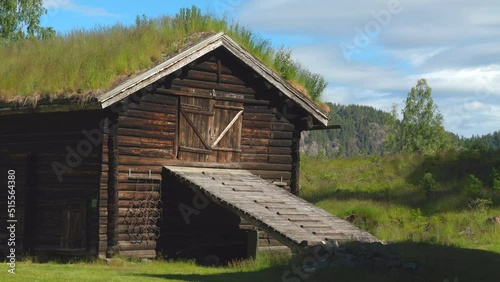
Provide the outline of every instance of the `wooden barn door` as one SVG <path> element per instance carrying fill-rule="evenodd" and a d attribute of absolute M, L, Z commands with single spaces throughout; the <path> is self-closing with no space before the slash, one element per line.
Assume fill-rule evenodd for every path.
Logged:
<path fill-rule="evenodd" d="M 86 207 L 84 203 L 80 204 L 70 204 L 62 206 L 62 213 L 61 236 L 61 248 L 66 249 L 81 249 L 86 247 Z"/>
<path fill-rule="evenodd" d="M 243 103 L 238 101 L 181 96 L 179 108 L 179 138 L 178 159 L 199 162 L 216 162 L 223 163 L 239 161 L 243 107 Z"/>

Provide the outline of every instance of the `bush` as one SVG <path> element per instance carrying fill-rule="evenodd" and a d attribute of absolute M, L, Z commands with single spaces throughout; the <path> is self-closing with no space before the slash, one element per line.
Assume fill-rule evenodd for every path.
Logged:
<path fill-rule="evenodd" d="M 491 176 L 492 182 L 492 186 L 493 190 L 495 190 L 500 191 L 500 174 L 494 167 L 492 170 Z"/>
<path fill-rule="evenodd" d="M 488 211 L 488 210 L 493 203 L 491 199 L 479 198 L 475 198 L 477 199 L 470 199 L 468 204 L 470 209 L 480 212 L 484 212 Z"/>
<path fill-rule="evenodd" d="M 437 188 L 438 184 L 434 177 L 432 173 L 425 173 L 420 182 L 420 186 L 424 189 L 427 195 L 427 196 L 431 196 L 433 191 L 434 192 Z"/>
<path fill-rule="evenodd" d="M 477 178 L 473 175 L 469 175 L 469 177 L 465 180 L 464 185 L 464 191 L 467 196 L 472 198 L 476 198 L 481 195 L 481 194 L 483 190 L 483 182 L 479 179 Z"/>

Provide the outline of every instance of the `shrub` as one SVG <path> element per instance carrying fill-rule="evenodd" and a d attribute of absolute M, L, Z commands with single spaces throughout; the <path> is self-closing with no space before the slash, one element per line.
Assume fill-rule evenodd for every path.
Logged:
<path fill-rule="evenodd" d="M 500 174 L 494 167 L 492 170 L 491 176 L 492 182 L 492 186 L 493 190 L 495 190 L 500 191 Z"/>
<path fill-rule="evenodd" d="M 477 178 L 473 175 L 469 175 L 469 177 L 465 180 L 464 184 L 464 188 L 465 194 L 469 197 L 473 198 L 477 198 L 482 193 L 483 189 L 483 184 L 481 180 Z"/>
<path fill-rule="evenodd" d="M 488 210 L 493 203 L 491 199 L 481 198 L 477 198 L 473 199 L 470 199 L 468 203 L 469 208 L 475 211 L 481 212 L 485 212 L 488 211 Z"/>
<path fill-rule="evenodd" d="M 432 173 L 425 173 L 420 182 L 420 186 L 424 189 L 427 195 L 427 196 L 431 196 L 433 191 L 435 191 L 437 188 L 438 184 L 434 177 Z"/>

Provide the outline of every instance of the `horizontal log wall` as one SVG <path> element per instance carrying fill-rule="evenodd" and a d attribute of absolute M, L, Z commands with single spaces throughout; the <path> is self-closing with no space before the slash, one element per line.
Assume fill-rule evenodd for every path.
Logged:
<path fill-rule="evenodd" d="M 119 241 L 119 245 L 124 247 L 128 252 L 153 250 L 155 242 L 149 240 L 146 247 L 142 244 L 129 245 L 127 222 L 124 215 L 130 207 L 132 199 L 157 198 L 160 191 L 142 181 L 138 181 L 137 177 L 148 178 L 151 172 L 152 178 L 161 178 L 162 165 L 176 160 L 178 145 L 178 118 L 179 96 L 206 97 L 215 90 L 215 94 L 240 94 L 244 99 L 234 99 L 243 103 L 244 110 L 242 119 L 241 142 L 241 151 L 231 156 L 234 161 L 239 162 L 240 166 L 269 181 L 284 183 L 284 188 L 289 190 L 292 177 L 292 140 L 294 125 L 277 113 L 283 107 L 276 102 L 281 99 L 273 90 L 267 88 L 262 81 L 258 82 L 250 71 L 246 69 L 227 54 L 215 52 L 205 58 L 187 66 L 182 70 L 165 78 L 158 86 L 159 90 L 154 90 L 141 96 L 137 100 L 127 104 L 127 111 L 122 112 L 118 119 L 118 197 L 119 216 L 116 236 Z M 169 201 L 164 201 L 163 206 L 175 213 L 177 206 L 170 210 Z M 219 154 L 226 154 L 226 152 L 215 152 Z M 171 230 L 161 232 L 177 232 Z"/>
<path fill-rule="evenodd" d="M 5 116 L 0 120 L 0 168 L 3 174 L 12 169 L 16 171 L 16 213 L 18 221 L 16 233 L 16 250 L 25 252 L 27 248 L 42 249 L 56 249 L 67 248 L 80 249 L 84 243 L 85 254 L 97 255 L 97 250 L 99 221 L 97 208 L 91 205 L 97 205 L 101 167 L 101 151 L 99 122 L 100 112 L 85 112 L 29 114 Z M 70 215 L 70 208 L 76 208 L 87 215 L 77 217 L 84 221 L 82 228 L 86 228 L 86 238 L 77 244 L 68 243 L 64 238 L 64 229 L 76 228 L 77 220 L 70 222 L 63 220 L 63 214 Z M 7 214 L 3 207 L 0 212 L 0 220 L 5 222 Z M 54 166 L 61 170 L 68 170 L 57 175 Z M 5 232 L 3 228 L 0 232 L 0 238 L 4 238 Z M 0 189 L 4 195 L 7 189 Z M 62 226 L 66 221 L 70 226 Z M 30 211 L 25 215 L 25 209 Z M 5 247 L 3 239 L 1 246 Z M 28 241 L 24 242 L 25 237 Z"/>
<path fill-rule="evenodd" d="M 157 179 L 161 179 L 162 166 L 165 161 L 174 157 L 174 145 L 176 141 L 178 97 L 156 94 L 147 94 L 127 104 L 128 110 L 120 113 L 118 118 L 117 139 L 117 168 L 116 191 L 118 199 L 116 203 L 111 204 L 108 209 L 116 204 L 118 212 L 115 225 L 116 230 L 112 233 L 118 244 L 118 250 L 120 254 L 128 256 L 151 257 L 156 257 L 156 237 L 158 232 L 154 231 L 159 222 L 153 220 L 160 214 L 147 214 L 158 212 L 155 205 L 158 201 L 160 196 L 160 185 Z M 102 240 L 108 240 L 113 239 L 102 236 Z M 143 219 L 138 217 L 144 214 Z M 108 192 L 101 195 L 107 196 Z"/>

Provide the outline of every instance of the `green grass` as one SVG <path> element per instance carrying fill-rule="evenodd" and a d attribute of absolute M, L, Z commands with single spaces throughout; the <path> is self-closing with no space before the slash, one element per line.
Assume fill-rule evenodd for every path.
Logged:
<path fill-rule="evenodd" d="M 496 282 L 500 281 L 498 270 L 500 263 L 500 227 L 486 224 L 486 218 L 500 215 L 500 191 L 491 189 L 492 182 L 490 178 L 492 168 L 500 169 L 500 153 L 466 152 L 458 154 L 448 154 L 435 157 L 428 157 L 419 155 L 357 158 L 344 159 L 302 158 L 301 171 L 302 195 L 308 200 L 340 217 L 354 215 L 354 224 L 370 232 L 382 240 L 392 242 L 393 247 L 398 248 L 404 263 L 416 263 L 418 269 L 408 270 L 403 268 L 383 269 L 370 265 L 350 267 L 329 267 L 301 278 L 293 273 L 294 266 L 299 267 L 308 260 L 283 254 L 259 254 L 257 260 L 235 262 L 226 267 L 201 267 L 190 261 L 157 261 L 146 263 L 115 258 L 109 265 L 103 262 L 43 263 L 26 260 L 17 264 L 17 275 L 8 275 L 6 264 L 0 274 L 0 281 L 210 281 L 295 281 L 336 281 L 341 282 L 378 281 L 382 282 L 393 281 L 481 281 Z M 484 184 L 482 196 L 491 198 L 494 204 L 487 210 L 477 211 L 467 207 L 468 194 L 464 192 L 464 182 L 472 173 Z M 437 182 L 437 190 L 429 198 L 419 182 L 426 173 L 431 173 Z"/>
<path fill-rule="evenodd" d="M 194 7 L 190 9 L 183 9 L 173 17 L 166 16 L 152 19 L 138 17 L 134 26 L 126 26 L 119 24 L 109 27 L 97 27 L 91 30 L 76 30 L 44 40 L 26 40 L 9 44 L 0 45 L 0 57 L 3 61 L 0 65 L 0 99 L 5 100 L 26 97 L 34 99 L 39 96 L 59 96 L 79 94 L 87 94 L 94 95 L 102 93 L 124 79 L 148 68 L 162 61 L 199 40 L 199 33 L 224 31 L 255 56 L 289 80 L 296 81 L 305 88 L 307 94 L 314 100 L 319 100 L 321 93 L 326 86 L 324 79 L 320 75 L 312 73 L 290 57 L 288 49 L 274 49 L 269 41 L 264 39 L 236 23 L 207 14 L 202 14 L 198 8 Z"/>
<path fill-rule="evenodd" d="M 293 273 L 295 267 L 299 268 L 305 260 L 294 260 L 286 255 L 260 255 L 256 261 L 246 261 L 234 264 L 228 267 L 201 267 L 190 261 L 155 261 L 147 263 L 116 258 L 108 264 L 102 261 L 88 262 L 57 263 L 53 262 L 45 263 L 39 263 L 28 260 L 17 263 L 16 275 L 7 274 L 7 266 L 2 267 L 0 274 L 0 281 L 28 281 L 32 282 L 79 281 L 115 281 L 119 282 L 140 281 L 192 281 L 225 282 L 288 281 L 293 282 L 304 281 L 317 282 L 322 281 L 353 282 L 368 281 L 372 282 L 403 281 L 452 281 L 456 278 L 460 281 L 478 281 L 499 282 L 500 276 L 496 270 L 500 262 L 500 254 L 492 252 L 423 243 L 400 242 L 393 245 L 400 250 L 404 262 L 417 262 L 417 270 L 393 269 L 382 269 L 368 265 L 352 267 L 330 267 L 319 271 L 313 274 L 303 274 L 303 280 Z"/>
<path fill-rule="evenodd" d="M 16 275 L 8 274 L 4 266 L 0 275 L 0 281 L 28 281 L 32 282 L 39 281 L 216 281 L 254 281 L 259 279 L 263 281 L 270 277 L 280 277 L 286 264 L 290 263 L 290 256 L 283 254 L 267 254 L 261 256 L 256 260 L 236 262 L 227 267 L 204 267 L 196 265 L 194 261 L 157 261 L 143 262 L 119 258 L 115 258 L 109 263 L 98 260 L 91 262 L 56 263 L 56 262 L 41 263 L 28 259 L 16 264 Z"/>
<path fill-rule="evenodd" d="M 489 187 L 486 183 L 492 182 L 488 176 L 492 168 L 500 167 L 500 153 L 450 154 L 434 157 L 427 157 L 418 155 L 338 159 L 324 159 L 304 158 L 302 165 L 302 196 L 333 214 L 343 218 L 353 214 L 353 223 L 370 232 L 381 240 L 396 242 L 408 242 L 437 244 L 456 247 L 487 250 L 500 253 L 500 227 L 485 223 L 487 218 L 500 215 L 500 192 Z M 478 210 L 469 208 L 470 195 L 464 191 L 464 184 L 471 174 L 480 178 L 485 184 L 478 197 L 491 199 L 493 203 L 489 209 Z M 432 173 L 437 180 L 437 190 L 429 197 L 420 183 L 425 173 Z"/>

